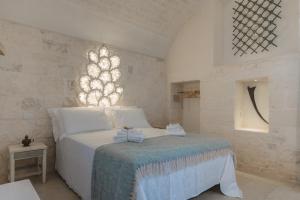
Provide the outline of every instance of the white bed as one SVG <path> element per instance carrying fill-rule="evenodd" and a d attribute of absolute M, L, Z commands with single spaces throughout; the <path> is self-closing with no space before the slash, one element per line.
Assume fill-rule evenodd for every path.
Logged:
<path fill-rule="evenodd" d="M 233 159 L 231 155 L 226 156 L 203 162 L 195 166 L 189 167 L 166 176 L 152 177 L 148 177 L 141 180 L 136 184 L 137 200 L 185 200 L 196 196 L 216 185 L 220 184 L 222 192 L 226 195 L 232 197 L 243 197 L 236 182 L 235 172 Z M 102 145 L 113 143 L 113 137 L 116 133 L 117 129 L 112 130 L 93 132 L 70 135 L 59 138 L 56 144 L 56 169 L 69 186 L 85 200 L 91 200 L 91 179 L 93 159 L 96 148 Z M 145 133 L 145 138 L 156 137 L 167 134 L 164 129 L 145 128 L 141 130 Z"/>

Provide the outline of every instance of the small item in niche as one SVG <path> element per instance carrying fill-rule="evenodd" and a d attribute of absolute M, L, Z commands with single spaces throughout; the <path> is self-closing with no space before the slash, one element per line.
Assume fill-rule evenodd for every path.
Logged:
<path fill-rule="evenodd" d="M 179 94 L 183 97 L 181 98 L 199 98 L 200 96 L 200 90 L 192 90 L 188 91 L 182 91 L 177 93 Z"/>
<path fill-rule="evenodd" d="M 26 147 L 30 146 L 31 143 L 34 142 L 34 139 L 29 139 L 28 135 L 25 135 L 25 137 L 22 141 L 23 146 Z"/>
<path fill-rule="evenodd" d="M 256 102 L 255 95 L 255 91 L 256 87 L 249 87 L 248 85 L 248 91 L 251 101 L 256 112 L 261 119 L 267 124 L 269 124 L 269 122 L 263 117 L 258 108 Z"/>

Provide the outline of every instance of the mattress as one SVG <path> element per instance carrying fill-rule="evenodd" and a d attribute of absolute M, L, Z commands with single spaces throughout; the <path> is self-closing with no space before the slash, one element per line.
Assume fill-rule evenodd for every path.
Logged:
<path fill-rule="evenodd" d="M 222 192 L 227 195 L 233 197 L 241 197 L 242 195 L 236 182 L 234 165 L 232 156 L 229 155 L 221 157 L 200 163 L 200 164 L 186 168 L 165 176 L 148 177 L 140 181 L 136 184 L 137 200 L 183 200 L 191 198 L 200 194 L 215 185 L 220 184 Z M 102 131 L 77 134 L 63 137 L 58 140 L 56 147 L 56 169 L 66 182 L 82 199 L 91 200 L 91 180 L 93 161 L 95 151 L 99 146 L 113 143 L 113 137 L 118 130 L 114 130 Z M 142 130 L 146 138 L 157 137 L 162 136 L 167 134 L 166 130 L 162 129 L 146 128 Z"/>

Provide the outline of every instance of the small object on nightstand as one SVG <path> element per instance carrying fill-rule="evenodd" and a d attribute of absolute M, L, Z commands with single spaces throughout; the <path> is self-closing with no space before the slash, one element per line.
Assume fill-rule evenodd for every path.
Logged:
<path fill-rule="evenodd" d="M 25 135 L 25 137 L 22 141 L 23 146 L 26 147 L 30 146 L 31 143 L 34 142 L 34 139 L 29 139 L 28 135 Z"/>
<path fill-rule="evenodd" d="M 15 178 L 20 179 L 31 176 L 36 175 L 41 175 L 42 173 L 42 180 L 44 184 L 46 181 L 46 170 L 47 148 L 48 148 L 45 144 L 41 143 L 35 143 L 30 146 L 24 147 L 22 146 L 24 145 L 11 145 L 8 147 L 9 149 L 10 165 L 9 167 L 10 171 L 9 178 L 10 182 L 14 182 Z M 15 162 L 19 160 L 31 159 L 36 157 L 37 161 L 37 167 L 25 169 L 23 168 L 19 170 L 15 168 Z M 41 169 L 39 160 L 42 159 L 42 169 Z"/>

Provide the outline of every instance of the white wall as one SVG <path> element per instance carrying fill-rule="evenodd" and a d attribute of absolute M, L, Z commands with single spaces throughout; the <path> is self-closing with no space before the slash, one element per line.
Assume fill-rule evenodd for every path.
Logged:
<path fill-rule="evenodd" d="M 169 82 L 177 82 L 186 81 L 199 80 L 199 78 L 204 79 L 208 76 L 211 70 L 210 66 L 212 65 L 213 57 L 213 40 L 214 36 L 212 31 L 215 25 L 209 21 L 214 19 L 214 13 L 210 11 L 212 11 L 213 6 L 211 1 L 203 1 L 203 5 L 199 11 L 197 16 L 193 17 L 178 34 L 176 39 L 169 51 L 167 62 L 168 69 L 168 76 Z"/>
<path fill-rule="evenodd" d="M 200 129 L 200 100 L 197 98 L 184 98 L 183 101 L 182 120 L 182 125 L 185 131 L 189 132 L 198 133 L 199 133 Z"/>
<path fill-rule="evenodd" d="M 176 0 L 171 1 L 161 0 L 155 1 L 127 0 L 30 0 L 0 0 L 0 18 L 39 28 L 76 37 L 83 39 L 96 41 L 114 45 L 120 48 L 126 49 L 157 57 L 164 58 L 178 30 L 194 12 L 198 6 L 199 0 L 187 1 Z"/>
<path fill-rule="evenodd" d="M 214 35 L 211 34 L 214 26 L 208 19 L 214 18 L 214 13 L 210 12 L 212 10 L 213 6 L 210 1 L 203 1 L 203 5 L 196 16 L 191 19 L 178 34 L 176 39 L 169 51 L 168 57 L 166 59 L 168 71 L 168 101 L 169 121 L 173 122 L 180 121 L 184 121 L 186 127 L 193 127 L 192 130 L 198 130 L 200 125 L 200 121 L 196 123 L 195 119 L 200 119 L 200 112 L 198 115 L 195 113 L 188 114 L 186 109 L 183 117 L 183 112 L 177 113 L 182 108 L 178 108 L 178 104 L 172 103 L 171 83 L 201 80 L 205 80 L 209 76 L 211 69 L 210 67 L 213 61 L 213 41 Z M 196 101 L 195 104 L 199 104 L 199 100 Z M 193 117 L 193 122 L 189 121 Z M 195 118 L 192 116 L 198 116 Z M 193 111 L 197 110 L 198 107 Z"/>
<path fill-rule="evenodd" d="M 296 22 L 298 13 L 298 0 L 290 0 L 284 1 L 283 14 L 284 18 L 279 26 L 279 48 L 272 50 L 269 54 L 250 57 L 243 59 L 232 57 L 229 35 L 232 31 L 232 26 L 226 22 L 222 28 L 222 16 L 225 20 L 230 18 L 227 11 L 228 1 L 210 0 L 212 1 L 204 1 L 199 14 L 191 19 L 179 33 L 170 50 L 167 61 L 169 83 L 176 81 L 201 80 L 200 89 L 201 95 L 200 104 L 200 126 L 201 132 L 225 137 L 229 139 L 233 145 L 238 158 L 238 169 L 244 171 L 272 178 L 296 181 L 300 179 L 300 134 L 298 130 L 298 119 L 300 80 L 298 48 L 294 45 L 299 43 L 297 38 L 299 26 Z M 258 77 L 265 77 L 269 79 L 270 108 L 270 130 L 269 134 L 254 132 L 234 131 L 234 114 L 235 84 L 236 80 L 246 80 Z"/>
<path fill-rule="evenodd" d="M 54 168 L 55 154 L 55 145 L 53 140 L 51 124 L 47 112 L 47 108 L 78 106 L 79 80 L 82 73 L 86 73 L 86 69 L 87 59 L 86 55 L 89 50 L 99 48 L 102 44 L 98 42 L 83 40 L 14 23 L 4 20 L 0 20 L 0 41 L 5 49 L 5 56 L 0 56 L 0 183 L 7 181 L 7 168 L 8 164 L 7 149 L 7 145 L 19 143 L 26 133 L 37 141 L 45 142 L 49 146 L 48 161 L 50 171 Z M 124 88 L 124 93 L 119 105 L 135 105 L 143 108 L 150 123 L 156 125 L 165 125 L 167 121 L 165 112 L 166 110 L 166 73 L 164 61 L 163 60 L 110 46 L 108 47 L 121 58 L 121 64 L 120 68 L 122 75 L 120 83 Z"/>

